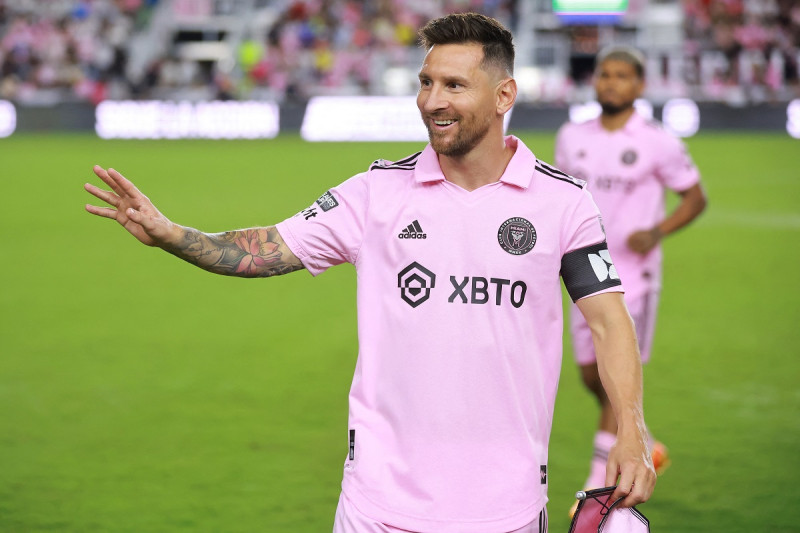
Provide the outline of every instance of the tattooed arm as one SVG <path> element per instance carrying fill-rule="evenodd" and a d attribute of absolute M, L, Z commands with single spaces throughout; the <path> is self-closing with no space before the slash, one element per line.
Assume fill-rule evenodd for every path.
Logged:
<path fill-rule="evenodd" d="M 267 277 L 289 273 L 304 268 L 302 264 L 286 245 L 275 227 L 267 227 L 225 232 L 217 234 L 207 234 L 191 228 L 183 228 L 183 235 L 178 243 L 162 247 L 167 251 L 178 257 L 209 271 L 219 274 L 246 277 Z"/>
<path fill-rule="evenodd" d="M 100 207 L 86 204 L 86 210 L 95 215 L 115 220 L 141 242 L 149 246 L 157 246 L 180 258 L 211 272 L 226 275 L 246 277 L 266 277 L 288 273 L 304 268 L 302 264 L 288 247 L 274 227 L 245 229 L 216 234 L 209 234 L 175 224 L 158 211 L 149 199 L 117 171 L 95 166 L 94 171 L 112 190 L 107 191 L 87 183 L 84 188 L 90 193 L 113 207 Z"/>

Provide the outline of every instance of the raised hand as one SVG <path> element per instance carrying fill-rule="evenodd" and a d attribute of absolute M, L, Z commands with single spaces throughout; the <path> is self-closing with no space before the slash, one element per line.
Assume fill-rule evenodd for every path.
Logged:
<path fill-rule="evenodd" d="M 85 207 L 88 212 L 98 216 L 115 220 L 143 244 L 150 246 L 163 246 L 168 244 L 175 235 L 177 227 L 173 223 L 157 210 L 151 201 L 135 187 L 133 183 L 128 180 L 115 170 L 110 168 L 107 170 L 95 164 L 93 172 L 112 189 L 107 191 L 88 183 L 84 185 L 85 190 L 113 207 L 100 207 L 88 204 Z"/>
<path fill-rule="evenodd" d="M 230 231 L 222 233 L 209 234 L 173 223 L 157 210 L 150 200 L 116 170 L 95 166 L 93 170 L 98 177 L 110 187 L 111 191 L 104 190 L 88 183 L 83 186 L 88 192 L 112 207 L 102 207 L 86 204 L 86 210 L 94 215 L 115 220 L 141 242 L 149 246 L 156 246 L 196 266 L 217 274 L 245 277 L 267 277 L 284 274 L 304 268 L 302 263 L 287 246 L 274 226 Z"/>

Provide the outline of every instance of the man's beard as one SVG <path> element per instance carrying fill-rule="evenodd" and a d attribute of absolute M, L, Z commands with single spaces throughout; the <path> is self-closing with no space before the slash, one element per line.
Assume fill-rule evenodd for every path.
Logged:
<path fill-rule="evenodd" d="M 633 107 L 633 103 L 615 104 L 607 102 L 600 102 L 601 107 L 603 115 L 608 115 L 612 116 L 617 115 L 623 112 L 628 110 Z"/>
<path fill-rule="evenodd" d="M 476 122 L 474 125 L 464 123 L 459 119 L 458 124 L 459 130 L 452 142 L 448 143 L 443 140 L 442 136 L 434 133 L 428 121 L 425 122 L 431 146 L 437 154 L 452 157 L 460 157 L 465 155 L 471 151 L 486 135 L 490 129 L 491 121 L 487 121 L 482 125 Z"/>

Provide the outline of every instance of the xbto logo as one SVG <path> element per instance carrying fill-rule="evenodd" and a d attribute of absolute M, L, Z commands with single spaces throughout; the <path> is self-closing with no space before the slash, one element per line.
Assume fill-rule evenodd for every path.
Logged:
<path fill-rule="evenodd" d="M 527 290 L 526 282 L 494 277 L 468 276 L 462 277 L 448 276 L 453 289 L 448 298 L 448 303 L 476 304 L 481 305 L 492 303 L 498 307 L 508 301 L 514 308 L 519 308 L 523 305 Z M 409 305 L 415 308 L 429 299 L 436 282 L 436 275 L 431 271 L 417 262 L 413 262 L 398 273 L 398 286 L 401 292 L 401 298 Z"/>
<path fill-rule="evenodd" d="M 491 292 L 489 285 L 494 285 L 494 305 L 500 306 L 503 300 L 503 290 L 504 286 L 509 286 L 507 294 L 511 303 L 515 308 L 519 308 L 523 304 L 527 288 L 526 284 L 521 281 L 516 281 L 512 283 L 511 280 L 499 278 L 491 278 L 487 281 L 485 277 L 465 277 L 459 282 L 455 276 L 450 276 L 450 281 L 454 289 L 453 293 L 448 297 L 448 302 L 453 303 L 457 297 L 460 299 L 461 303 L 482 304 L 489 303 Z M 469 299 L 466 292 L 468 285 L 470 289 Z"/>
<path fill-rule="evenodd" d="M 435 287 L 436 275 L 415 261 L 401 271 L 398 275 L 398 286 L 401 290 L 401 298 L 412 307 L 416 308 L 430 297 L 431 289 Z"/>

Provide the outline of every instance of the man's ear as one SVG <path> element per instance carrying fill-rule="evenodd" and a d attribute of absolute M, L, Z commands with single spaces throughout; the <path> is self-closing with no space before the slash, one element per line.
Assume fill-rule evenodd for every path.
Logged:
<path fill-rule="evenodd" d="M 510 110 L 516 100 L 517 92 L 517 86 L 516 81 L 512 78 L 506 78 L 498 84 L 496 93 L 497 109 L 498 114 L 503 115 Z"/>

